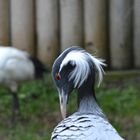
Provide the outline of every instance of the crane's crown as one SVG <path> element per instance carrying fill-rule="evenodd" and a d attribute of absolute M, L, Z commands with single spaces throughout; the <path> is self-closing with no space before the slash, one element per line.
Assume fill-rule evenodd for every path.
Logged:
<path fill-rule="evenodd" d="M 57 74 L 56 79 L 60 80 L 61 79 L 61 75 L 59 75 L 64 68 L 68 65 L 70 65 L 72 66 L 72 70 L 70 72 L 68 76 L 68 80 L 71 81 L 73 81 L 74 87 L 77 88 L 81 86 L 88 77 L 90 73 L 91 73 L 93 68 L 97 74 L 98 80 L 97 79 L 98 87 L 102 81 L 103 77 L 104 70 L 103 70 L 102 66 L 103 66 L 107 65 L 105 64 L 103 59 L 95 58 L 97 57 L 93 56 L 87 52 L 83 49 L 79 47 L 75 46 L 73 46 L 67 49 L 58 57 L 54 63 L 53 68 L 57 66 L 57 70 L 58 76 Z"/>

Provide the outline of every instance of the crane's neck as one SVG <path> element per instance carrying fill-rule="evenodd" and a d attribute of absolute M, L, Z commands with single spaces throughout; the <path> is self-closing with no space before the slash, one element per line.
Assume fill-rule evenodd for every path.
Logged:
<path fill-rule="evenodd" d="M 79 88 L 78 91 L 78 111 L 82 113 L 91 113 L 95 115 L 98 115 L 102 117 L 106 117 L 105 116 L 102 111 L 100 107 L 98 105 L 96 101 L 96 99 L 94 89 L 93 90 L 91 85 L 90 87 L 91 84 L 85 84 Z"/>

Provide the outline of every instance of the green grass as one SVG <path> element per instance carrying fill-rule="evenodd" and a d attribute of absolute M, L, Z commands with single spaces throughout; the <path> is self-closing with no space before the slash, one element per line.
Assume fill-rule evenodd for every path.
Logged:
<path fill-rule="evenodd" d="M 11 125 L 11 120 L 10 122 L 11 114 L 11 97 L 6 89 L 2 87 L 0 89 L 1 98 L 0 99 L 0 140 L 48 140 L 54 127 L 61 119 L 59 107 L 59 103 L 57 91 L 53 85 L 50 75 L 46 75 L 44 81 L 38 81 L 27 83 L 21 86 L 19 90 L 19 94 L 21 109 L 20 119 L 15 125 Z M 96 89 L 96 93 L 98 101 L 105 114 L 106 114 L 109 120 L 122 136 L 129 140 L 133 139 L 138 140 L 140 139 L 140 117 L 139 119 L 140 113 L 140 76 L 139 72 L 137 73 L 133 72 L 121 73 L 117 74 L 107 74 L 104 81 L 103 85 L 99 88 Z M 72 114 L 76 109 L 76 94 L 71 94 L 70 98 L 68 110 L 69 114 Z"/>

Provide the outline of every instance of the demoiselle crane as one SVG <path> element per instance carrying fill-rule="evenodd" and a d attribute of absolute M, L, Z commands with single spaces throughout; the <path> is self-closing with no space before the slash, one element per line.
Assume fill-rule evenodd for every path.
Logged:
<path fill-rule="evenodd" d="M 64 51 L 55 61 L 53 65 L 52 72 L 53 80 L 56 86 L 59 93 L 60 107 L 62 115 L 64 119 L 55 127 L 51 137 L 52 140 L 124 140 L 121 137 L 109 122 L 99 106 L 98 105 L 96 101 L 95 93 L 95 89 L 94 86 L 97 79 L 98 87 L 102 81 L 103 77 L 104 69 L 101 67 L 106 65 L 102 59 L 98 59 L 90 54 L 80 47 L 72 46 Z M 66 107 L 68 100 L 68 98 L 73 89 L 77 89 L 78 107 L 78 111 L 66 118 Z M 97 77 L 98 79 L 95 78 Z"/>

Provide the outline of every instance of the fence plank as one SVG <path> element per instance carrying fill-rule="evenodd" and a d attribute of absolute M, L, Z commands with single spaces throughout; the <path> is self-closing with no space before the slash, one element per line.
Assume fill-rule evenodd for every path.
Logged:
<path fill-rule="evenodd" d="M 85 43 L 86 49 L 92 53 L 94 53 L 96 52 L 98 56 L 100 56 L 108 60 L 108 46 L 107 41 L 108 37 L 107 32 L 107 1 L 105 0 L 84 0 L 84 10 L 85 28 Z"/>
<path fill-rule="evenodd" d="M 135 0 L 134 3 L 134 65 L 136 68 L 140 68 L 140 0 Z"/>
<path fill-rule="evenodd" d="M 82 1 L 80 0 L 60 0 L 60 20 L 61 26 L 60 24 L 61 32 L 61 49 L 63 50 L 68 47 L 72 45 L 78 45 L 82 46 L 83 44 L 83 26 L 82 9 Z"/>
<path fill-rule="evenodd" d="M 131 68 L 132 64 L 132 59 L 133 61 L 132 54 L 132 16 L 132 11 L 133 7 L 131 1 L 132 0 L 111 0 L 110 3 L 110 44 L 111 60 L 111 64 L 112 68 L 117 69 L 124 69 Z"/>
<path fill-rule="evenodd" d="M 50 68 L 52 64 L 57 55 L 58 55 L 59 51 L 59 32 L 58 13 L 58 0 L 37 0 L 36 6 L 37 10 L 37 32 L 38 52 L 38 56 L 44 63 L 48 64 L 48 65 Z"/>
<path fill-rule="evenodd" d="M 10 17 L 9 12 L 9 0 L 0 0 L 0 45 L 10 45 L 10 35 L 9 20 Z"/>
<path fill-rule="evenodd" d="M 34 40 L 35 41 L 34 37 L 35 33 L 34 24 L 35 24 L 34 19 L 34 0 L 11 0 L 11 20 L 12 38 L 12 45 L 23 50 L 29 51 L 29 52 L 33 54 L 35 50 L 34 46 L 35 46 Z"/>

